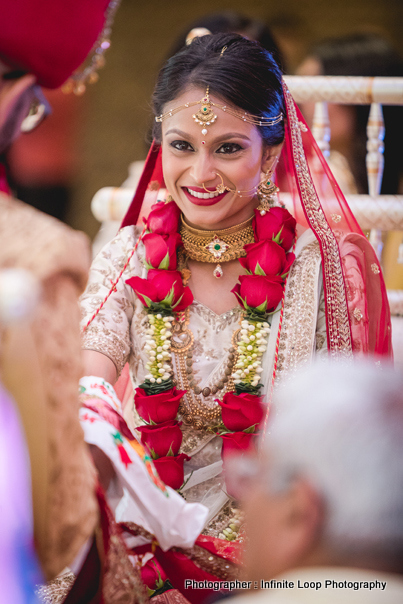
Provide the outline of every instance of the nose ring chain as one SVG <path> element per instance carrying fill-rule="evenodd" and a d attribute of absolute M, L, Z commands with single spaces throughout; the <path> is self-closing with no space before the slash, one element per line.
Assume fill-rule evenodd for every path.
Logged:
<path fill-rule="evenodd" d="M 230 189 L 224 185 L 224 182 L 222 176 L 218 173 L 214 173 L 221 179 L 221 183 L 220 184 L 216 186 L 216 192 L 220 194 L 224 193 L 226 191 L 230 191 Z M 211 191 L 210 191 L 206 188 L 204 183 L 202 183 L 202 186 L 207 193 L 211 193 Z"/>
<path fill-rule="evenodd" d="M 215 192 L 216 192 L 220 194 L 224 193 L 225 191 L 229 192 L 236 193 L 242 198 L 242 194 L 253 194 L 257 191 L 258 185 L 257 185 L 252 189 L 243 191 L 234 189 L 230 189 L 228 186 L 224 185 L 224 181 L 222 175 L 216 172 L 215 174 L 221 179 L 221 183 L 217 184 Z M 204 183 L 202 183 L 202 186 L 207 193 L 211 193 L 211 191 L 210 191 L 206 188 Z"/>

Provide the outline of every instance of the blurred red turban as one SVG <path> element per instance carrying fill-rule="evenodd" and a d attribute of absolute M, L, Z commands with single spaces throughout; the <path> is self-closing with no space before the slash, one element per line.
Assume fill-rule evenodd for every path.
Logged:
<path fill-rule="evenodd" d="M 39 85 L 50 88 L 58 88 L 84 62 L 103 28 L 109 0 L 0 0 L 0 59 L 13 69 L 21 70 L 36 75 Z"/>

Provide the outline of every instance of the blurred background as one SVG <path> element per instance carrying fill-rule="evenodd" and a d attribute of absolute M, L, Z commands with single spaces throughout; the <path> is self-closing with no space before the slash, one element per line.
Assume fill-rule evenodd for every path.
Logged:
<path fill-rule="evenodd" d="M 106 54 L 106 66 L 101 70 L 99 83 L 88 87 L 84 96 L 65 95 L 59 91 L 46 93 L 54 109 L 53 114 L 37 132 L 22 137 L 8 155 L 8 162 L 17 195 L 25 201 L 41 199 L 42 209 L 56 215 L 75 228 L 83 230 L 93 238 L 100 225 L 91 214 L 90 202 L 97 190 L 105 186 L 119 186 L 127 177 L 129 164 L 145 158 L 149 144 L 149 134 L 152 123 L 150 99 L 158 70 L 176 46 L 178 38 L 185 35 L 199 18 L 220 11 L 235 11 L 254 19 L 258 19 L 268 26 L 283 58 L 284 72 L 294 74 L 309 52 L 311 47 L 325 38 L 361 33 L 380 34 L 403 56 L 403 2 L 396 0 L 286 0 L 279 2 L 272 0 L 231 0 L 192 2 L 188 0 L 149 0 L 141 2 L 134 0 L 122 0 L 112 31 L 112 46 Z"/>

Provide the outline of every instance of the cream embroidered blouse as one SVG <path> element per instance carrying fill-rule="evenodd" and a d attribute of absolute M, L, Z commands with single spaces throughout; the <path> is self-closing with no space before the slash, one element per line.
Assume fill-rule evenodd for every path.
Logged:
<path fill-rule="evenodd" d="M 283 325 L 280 338 L 276 379 L 290 373 L 296 366 L 309 361 L 316 350 L 326 351 L 326 328 L 322 292 L 319 249 L 312 232 L 308 231 L 298 239 L 295 252 L 297 257 L 287 282 Z M 83 348 L 101 352 L 111 359 L 120 373 L 125 363 L 129 363 L 134 389 L 143 382 L 146 374 L 145 332 L 148 321 L 144 307 L 132 289 L 124 282 L 132 276 L 146 277 L 146 271 L 143 266 L 144 246 L 140 243 L 116 289 L 86 331 L 83 338 Z M 195 429 L 191 426 L 183 424 L 183 441 L 181 450 L 193 458 L 185 464 L 185 477 L 193 472 L 184 490 L 185 500 L 201 502 L 209 508 L 206 533 L 217 536 L 228 523 L 228 518 L 235 513 L 226 494 L 222 476 L 221 439 L 210 432 Z M 198 301 L 194 301 L 189 310 L 189 327 L 194 335 L 193 364 L 194 379 L 199 388 L 211 387 L 222 379 L 227 368 L 232 335 L 239 325 L 241 310 L 238 305 L 220 316 Z M 82 298 L 82 325 L 86 324 L 104 299 L 123 267 L 140 234 L 139 227 L 127 226 L 98 254 L 93 263 L 87 288 Z M 273 316 L 272 331 L 262 363 L 263 368 L 262 379 L 265 395 L 271 384 L 279 320 L 279 312 Z M 216 406 L 214 399 L 223 397 L 223 390 L 217 394 L 199 398 L 209 408 Z M 128 422 L 134 428 L 142 424 L 133 406 Z M 197 402 L 193 394 L 193 403 Z"/>

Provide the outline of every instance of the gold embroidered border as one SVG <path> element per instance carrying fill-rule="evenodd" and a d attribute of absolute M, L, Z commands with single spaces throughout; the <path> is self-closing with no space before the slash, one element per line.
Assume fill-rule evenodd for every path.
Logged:
<path fill-rule="evenodd" d="M 278 360 L 276 376 L 277 381 L 282 379 L 286 374 L 302 364 L 308 362 L 312 355 L 313 337 L 316 325 L 316 303 L 314 294 L 317 284 L 318 268 L 321 256 L 318 242 L 314 241 L 305 247 L 293 263 L 287 285 L 287 290 L 284 305 L 283 327 L 280 335 Z"/>
<path fill-rule="evenodd" d="M 197 545 L 196 544 L 193 548 L 185 550 L 178 548 L 173 548 L 173 550 L 184 552 L 192 561 L 196 566 L 220 579 L 224 581 L 232 580 L 238 577 L 240 571 L 240 567 L 236 565 L 229 560 L 220 557 L 213 554 L 207 550 Z"/>
<path fill-rule="evenodd" d="M 117 369 L 118 374 L 119 376 L 128 358 L 128 354 L 125 348 L 123 341 L 117 335 L 107 328 L 92 324 L 87 330 L 83 336 L 82 343 L 82 348 L 88 350 L 92 350 L 100 352 L 112 360 Z"/>
<path fill-rule="evenodd" d="M 65 599 L 74 584 L 76 577 L 72 572 L 66 572 L 43 585 L 38 586 L 35 593 L 38 598 L 40 603 L 45 604 L 61 604 Z"/>
<path fill-rule="evenodd" d="M 302 142 L 301 130 L 299 126 L 293 99 L 285 83 L 283 83 L 284 94 L 291 136 L 291 142 L 293 157 L 302 203 L 307 215 L 310 225 L 317 236 L 323 252 L 322 263 L 327 316 L 328 340 L 328 348 L 331 354 L 346 357 L 352 357 L 352 344 L 346 293 L 338 245 L 334 234 L 328 224 L 311 178 Z"/>

